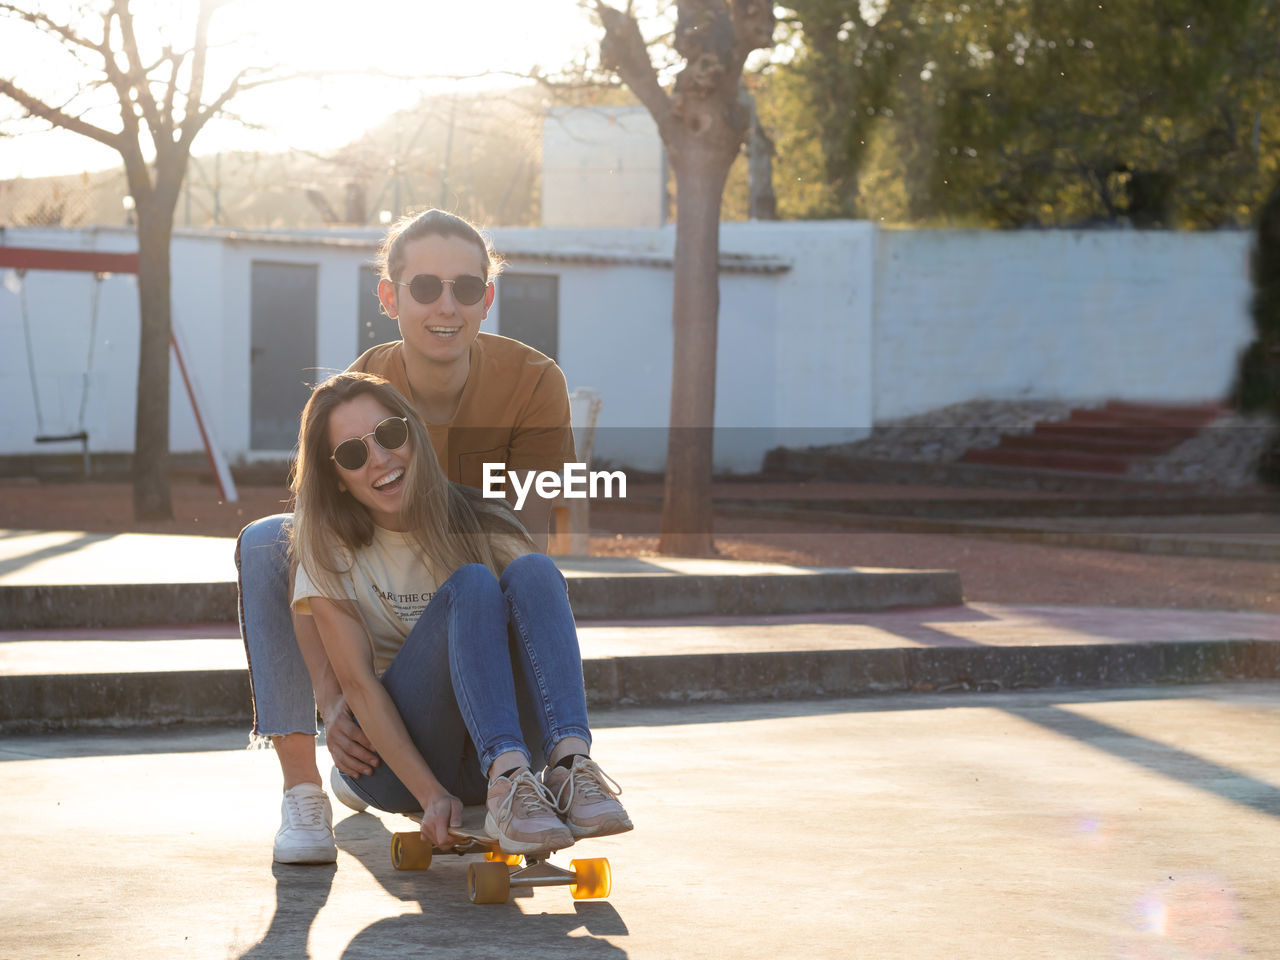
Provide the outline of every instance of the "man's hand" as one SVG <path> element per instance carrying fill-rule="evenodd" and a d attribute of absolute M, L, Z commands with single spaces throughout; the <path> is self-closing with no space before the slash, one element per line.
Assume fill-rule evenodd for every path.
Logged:
<path fill-rule="evenodd" d="M 371 774 L 381 761 L 368 738 L 356 722 L 343 697 L 339 698 L 324 714 L 326 744 L 337 768 L 343 773 L 353 778 Z"/>

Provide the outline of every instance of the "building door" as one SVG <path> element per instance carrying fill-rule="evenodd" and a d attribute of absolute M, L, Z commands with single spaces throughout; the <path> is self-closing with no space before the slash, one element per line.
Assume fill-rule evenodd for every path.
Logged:
<path fill-rule="evenodd" d="M 397 321 L 382 312 L 377 296 L 379 273 L 374 267 L 365 266 L 360 268 L 359 274 L 358 305 L 358 329 L 356 357 L 374 345 L 400 340 L 401 336 Z M 407 290 L 401 288 L 402 296 L 408 296 Z"/>
<path fill-rule="evenodd" d="M 558 276 L 552 275 L 508 273 L 500 277 L 499 334 L 518 340 L 538 350 L 554 360 L 558 360 Z"/>
<path fill-rule="evenodd" d="M 316 375 L 317 269 L 315 265 L 276 263 L 253 261 L 251 269 L 251 353 L 250 357 L 251 419 L 251 450 L 288 451 L 297 443 L 301 409 L 309 397 Z"/>

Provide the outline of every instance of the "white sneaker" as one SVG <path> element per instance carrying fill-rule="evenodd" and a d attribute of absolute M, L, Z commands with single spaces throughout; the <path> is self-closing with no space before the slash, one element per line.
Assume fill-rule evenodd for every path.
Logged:
<path fill-rule="evenodd" d="M 353 791 L 335 766 L 331 768 L 330 786 L 335 798 L 345 806 L 356 812 L 363 812 L 369 804 Z"/>
<path fill-rule="evenodd" d="M 322 787 L 311 783 L 301 783 L 284 792 L 281 811 L 282 823 L 274 841 L 274 860 L 282 864 L 335 863 L 337 851 L 332 829 L 332 813 L 329 799 Z"/>

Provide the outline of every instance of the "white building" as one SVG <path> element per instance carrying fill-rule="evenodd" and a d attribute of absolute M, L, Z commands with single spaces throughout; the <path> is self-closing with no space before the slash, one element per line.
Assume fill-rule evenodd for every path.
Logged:
<path fill-rule="evenodd" d="M 616 106 L 612 107 L 563 107 L 548 109 L 542 126 L 542 225 L 548 227 L 656 227 L 665 223 L 667 203 L 667 168 L 665 150 L 655 122 L 644 106 Z"/>
<path fill-rule="evenodd" d="M 724 223 L 716 407 L 716 462 L 719 469 L 751 471 L 769 448 L 858 439 L 874 423 L 976 398 L 1199 402 L 1224 396 L 1239 352 L 1252 336 L 1248 317 L 1247 234 L 1114 231 L 885 231 L 863 222 Z M 365 346 L 399 336 L 377 309 L 371 266 L 376 234 L 178 232 L 173 245 L 173 318 L 215 436 L 232 463 L 288 457 L 309 385 L 346 366 Z M 556 357 L 572 387 L 593 386 L 604 396 L 596 458 L 644 470 L 663 464 L 670 395 L 673 226 L 643 229 L 494 229 L 495 246 L 510 261 L 484 329 L 525 340 Z M 37 433 L 75 432 L 83 422 L 93 453 L 132 451 L 138 345 L 136 281 L 121 274 L 100 281 L 95 321 L 92 275 L 31 270 L 22 276 L 0 267 L 0 457 L 78 451 L 77 444 L 36 444 Z M 0 237 L 0 264 L 6 246 L 131 251 L 135 237 L 124 229 L 8 228 Z M 199 452 L 201 441 L 177 369 L 172 376 L 171 449 Z"/>

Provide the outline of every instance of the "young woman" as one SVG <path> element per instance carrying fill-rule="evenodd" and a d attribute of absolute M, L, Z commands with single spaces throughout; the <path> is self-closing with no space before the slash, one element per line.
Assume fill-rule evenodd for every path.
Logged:
<path fill-rule="evenodd" d="M 486 828 L 509 853 L 537 853 L 566 847 L 579 837 L 610 834 L 632 829 L 615 784 L 589 756 L 590 741 L 579 647 L 563 578 L 550 559 L 536 552 L 527 533 L 503 502 L 483 499 L 475 489 L 446 480 L 415 408 L 387 381 L 368 374 L 343 373 L 318 386 L 304 410 L 293 487 L 296 501 L 290 548 L 298 564 L 293 609 L 312 616 L 351 712 L 384 763 L 358 779 L 340 773 L 338 797 L 356 808 L 366 803 L 391 812 L 423 811 L 422 836 L 437 845 L 449 846 L 449 826 L 459 826 L 463 802 L 487 804 Z"/>
<path fill-rule="evenodd" d="M 483 461 L 505 462 L 510 471 L 559 470 L 574 458 L 568 391 L 563 373 L 552 360 L 520 342 L 479 330 L 495 298 L 494 278 L 502 265 L 486 238 L 468 221 L 440 210 L 429 210 L 393 224 L 380 247 L 378 296 L 382 309 L 398 323 L 402 339 L 368 348 L 348 369 L 384 377 L 408 400 L 424 422 L 439 464 L 450 480 L 480 487 Z M 285 863 L 332 863 L 338 855 L 332 830 L 332 811 L 316 757 L 316 710 L 324 719 L 325 742 L 336 768 L 351 777 L 365 777 L 377 770 L 383 761 L 355 721 L 309 616 L 290 617 L 292 577 L 288 547 L 292 517 L 281 513 L 247 525 L 236 543 L 241 619 L 254 705 L 252 743 L 272 743 L 282 774 L 281 822 L 272 848 L 275 861 Z M 530 499 L 518 517 L 536 540 L 545 533 L 551 506 Z"/>

